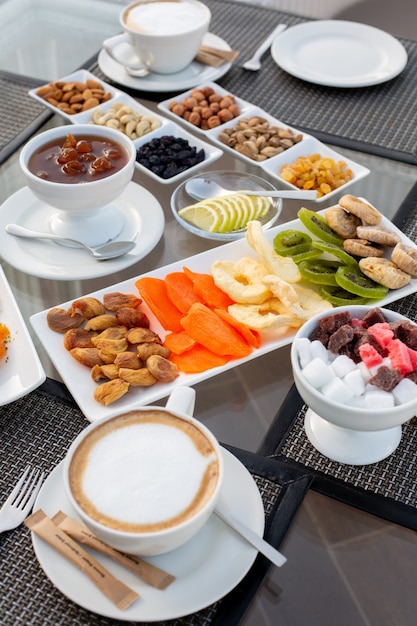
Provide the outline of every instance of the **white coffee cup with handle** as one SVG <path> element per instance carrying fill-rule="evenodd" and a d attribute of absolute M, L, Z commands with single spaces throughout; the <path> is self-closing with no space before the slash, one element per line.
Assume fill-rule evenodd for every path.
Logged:
<path fill-rule="evenodd" d="M 211 19 L 211 13 L 208 7 L 198 0 L 143 0 L 132 3 L 123 9 L 119 18 L 123 33 L 114 37 L 107 39 L 103 42 L 103 48 L 112 58 L 122 65 L 126 64 L 125 57 L 122 53 L 122 47 L 128 46 L 132 48 L 130 56 L 137 58 L 137 67 L 142 67 L 152 72 L 163 74 L 174 74 L 186 68 L 192 61 L 196 55 L 205 35 L 208 31 Z"/>
<path fill-rule="evenodd" d="M 223 481 L 223 462 L 219 443 L 209 429 L 191 415 L 194 409 L 195 391 L 189 387 L 180 386 L 174 389 L 165 407 L 148 406 L 97 420 L 81 432 L 69 448 L 64 463 L 64 488 L 72 508 L 90 530 L 105 543 L 124 552 L 144 556 L 166 553 L 182 545 L 196 534 L 208 520 L 217 505 Z"/>

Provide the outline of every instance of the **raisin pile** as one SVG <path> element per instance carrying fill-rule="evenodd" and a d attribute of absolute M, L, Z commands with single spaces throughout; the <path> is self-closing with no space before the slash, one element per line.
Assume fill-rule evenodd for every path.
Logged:
<path fill-rule="evenodd" d="M 169 179 L 205 160 L 205 153 L 204 149 L 198 150 L 190 145 L 187 139 L 166 135 L 161 137 L 155 138 L 145 144 L 138 149 L 136 158 L 137 162 L 151 171 L 155 174 L 164 179 Z"/>

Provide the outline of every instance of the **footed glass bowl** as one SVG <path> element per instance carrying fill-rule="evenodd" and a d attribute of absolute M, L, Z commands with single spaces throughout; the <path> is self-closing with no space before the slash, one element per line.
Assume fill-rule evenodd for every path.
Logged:
<path fill-rule="evenodd" d="M 216 183 L 225 188 L 234 191 L 245 190 L 268 191 L 276 189 L 273 185 L 263 178 L 248 173 L 236 171 L 207 171 L 196 175 L 186 180 L 176 189 L 171 198 L 171 208 L 175 218 L 185 229 L 192 233 L 201 237 L 225 242 L 231 241 L 245 237 L 246 228 L 242 228 L 238 230 L 223 233 L 217 232 L 211 232 L 201 229 L 182 218 L 178 213 L 180 209 L 198 202 L 196 198 L 189 195 L 187 191 L 187 183 L 192 180 L 199 179 Z M 282 210 L 282 200 L 278 198 L 269 198 L 270 206 L 268 212 L 260 221 L 264 229 L 272 227 L 277 220 Z"/>

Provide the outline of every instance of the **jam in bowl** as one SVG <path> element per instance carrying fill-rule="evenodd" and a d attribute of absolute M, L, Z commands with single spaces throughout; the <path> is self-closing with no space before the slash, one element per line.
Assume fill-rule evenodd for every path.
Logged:
<path fill-rule="evenodd" d="M 110 128 L 85 124 L 64 126 L 48 130 L 32 138 L 22 149 L 20 155 L 20 165 L 28 186 L 36 198 L 51 207 L 51 216 L 48 224 L 52 233 L 79 240 L 90 246 L 100 245 L 116 237 L 123 228 L 124 218 L 116 202 L 131 181 L 134 172 L 136 152 L 133 142 L 121 133 Z"/>

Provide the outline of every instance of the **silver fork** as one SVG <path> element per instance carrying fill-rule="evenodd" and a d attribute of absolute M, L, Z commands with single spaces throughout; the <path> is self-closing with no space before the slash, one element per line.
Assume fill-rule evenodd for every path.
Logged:
<path fill-rule="evenodd" d="M 28 465 L 23 474 L 0 510 L 0 532 L 10 530 L 20 525 L 29 514 L 41 487 L 44 477 L 44 472 L 40 473 L 40 469 L 35 468 L 31 469 Z"/>
<path fill-rule="evenodd" d="M 283 24 L 279 24 L 258 48 L 253 56 L 241 66 L 243 69 L 254 71 L 258 71 L 261 67 L 260 59 L 272 44 L 276 36 L 287 28 L 287 25 Z"/>

